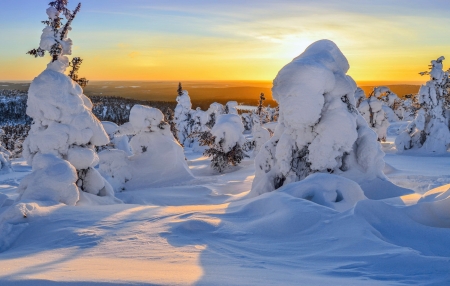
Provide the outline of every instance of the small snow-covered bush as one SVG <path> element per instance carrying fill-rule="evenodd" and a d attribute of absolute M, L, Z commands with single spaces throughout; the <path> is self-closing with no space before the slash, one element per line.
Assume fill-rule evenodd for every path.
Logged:
<path fill-rule="evenodd" d="M 272 191 L 293 182 L 299 181 L 314 173 L 331 173 L 351 179 L 360 185 L 367 197 L 377 199 L 401 195 L 411 191 L 396 186 L 387 180 L 383 172 L 384 163 L 381 148 L 376 136 L 356 109 L 354 96 L 357 84 L 346 73 L 349 68 L 348 61 L 336 45 L 328 40 L 321 40 L 310 45 L 303 53 L 281 69 L 274 81 L 272 92 L 274 99 L 279 103 L 280 115 L 276 129 L 272 138 L 264 144 L 255 159 L 256 173 L 249 196 L 253 196 Z"/>
<path fill-rule="evenodd" d="M 444 57 L 439 57 L 438 59 L 431 61 L 430 72 L 425 73 L 430 75 L 430 79 L 426 84 L 421 86 L 418 96 L 418 102 L 420 106 L 415 118 L 407 127 L 396 139 L 395 143 L 398 151 L 401 152 L 411 149 L 419 149 L 426 152 L 430 152 L 443 153 L 447 152 L 450 143 L 449 120 L 449 114 L 445 111 L 448 98 L 448 87 L 450 83 L 448 72 L 443 72 L 443 63 Z"/>
<path fill-rule="evenodd" d="M 387 120 L 385 111 L 383 108 L 383 102 L 373 95 L 367 99 L 361 102 L 358 108 L 360 113 L 372 129 L 376 132 L 378 137 L 378 141 L 382 141 L 382 142 L 386 141 L 386 137 L 387 129 L 389 126 L 389 121 Z"/>
<path fill-rule="evenodd" d="M 244 129 L 240 116 L 233 114 L 225 114 L 218 117 L 216 123 L 209 133 L 209 131 L 203 132 L 198 134 L 197 137 L 201 145 L 210 147 L 204 152 L 204 156 L 212 157 L 211 163 L 211 167 L 217 171 L 222 172 L 231 165 L 235 166 L 239 164 L 245 156 L 242 148 L 245 143 L 245 139 L 242 134 Z"/>
<path fill-rule="evenodd" d="M 160 184 L 171 181 L 180 181 L 192 179 L 193 177 L 186 162 L 183 149 L 175 139 L 171 132 L 169 124 L 165 122 L 162 112 L 158 109 L 146 106 L 138 105 L 134 105 L 130 112 L 130 121 L 119 127 L 118 134 L 133 136 L 129 143 L 131 147 L 133 155 L 129 157 L 123 150 L 106 150 L 100 153 L 100 164 L 99 169 L 108 179 L 113 185 L 116 191 L 132 188 L 141 188 Z"/>

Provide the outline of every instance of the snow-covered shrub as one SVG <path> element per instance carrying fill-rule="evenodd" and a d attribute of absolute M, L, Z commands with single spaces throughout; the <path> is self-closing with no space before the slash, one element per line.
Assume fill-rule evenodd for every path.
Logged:
<path fill-rule="evenodd" d="M 407 127 L 396 139 L 395 143 L 398 151 L 401 152 L 411 149 L 419 149 L 426 152 L 430 152 L 443 153 L 447 152 L 450 143 L 449 120 L 448 112 L 445 111 L 445 106 L 448 95 L 447 88 L 450 82 L 448 72 L 443 72 L 443 63 L 444 57 L 440 57 L 436 60 L 431 61 L 430 72 L 425 73 L 430 75 L 430 80 L 426 84 L 421 86 L 418 96 L 418 102 L 420 106 L 415 118 Z"/>
<path fill-rule="evenodd" d="M 177 126 L 175 120 L 175 115 L 173 110 L 169 107 L 168 107 L 166 111 L 165 116 L 166 120 L 170 127 L 170 129 L 174 137 L 177 141 L 179 141 L 178 137 L 178 133 Z"/>
<path fill-rule="evenodd" d="M 65 6 L 68 2 L 60 1 L 50 2 L 50 7 L 47 11 L 49 19 L 41 37 L 40 48 L 29 53 L 42 57 L 47 50 L 52 56 L 52 60 L 44 71 L 32 81 L 28 92 L 27 113 L 34 120 L 23 146 L 23 156 L 33 168 L 33 172 L 22 181 L 19 187 L 26 196 L 35 199 L 47 199 L 57 197 L 52 193 L 59 190 L 62 197 L 66 197 L 64 189 L 50 189 L 47 185 L 59 186 L 60 178 L 72 178 L 74 167 L 76 171 L 76 185 L 79 190 L 95 195 L 105 197 L 105 201 L 115 202 L 113 189 L 94 167 L 98 162 L 98 157 L 95 151 L 95 145 L 105 145 L 110 141 L 101 123 L 92 113 L 92 103 L 84 94 L 80 85 L 64 74 L 69 65 L 69 59 L 65 55 L 71 55 L 72 41 L 66 37 L 72 21 L 80 6 L 72 13 Z M 67 23 L 62 27 L 59 16 L 62 12 L 67 17 Z M 55 166 L 61 166 L 65 164 L 71 165 L 60 169 L 66 174 L 55 173 Z M 58 200 L 73 205 L 76 201 L 72 199 Z M 47 182 L 39 182 L 45 173 Z M 78 197 L 71 193 L 70 198 Z M 68 179 L 63 184 L 69 184 Z M 35 159 L 38 155 L 40 159 Z M 59 28 L 54 25 L 58 24 Z"/>
<path fill-rule="evenodd" d="M 402 103 L 403 114 L 403 118 L 402 120 L 406 121 L 410 121 L 414 119 L 418 109 L 420 108 L 420 106 L 417 101 L 418 101 L 417 96 L 412 94 L 407 94 L 409 95 L 405 95 L 405 98 Z"/>
<path fill-rule="evenodd" d="M 210 132 L 199 133 L 197 137 L 201 145 L 210 147 L 204 152 L 204 156 L 212 157 L 211 163 L 211 167 L 219 172 L 223 172 L 230 165 L 235 166 L 239 164 L 245 156 L 242 147 L 245 143 L 245 139 L 243 135 L 244 127 L 240 118 L 239 115 L 233 114 L 226 114 L 218 116 L 216 123 Z"/>
<path fill-rule="evenodd" d="M 108 149 L 118 149 L 124 151 L 127 155 L 131 155 L 132 154 L 131 149 L 129 145 L 129 140 L 128 135 L 125 135 L 119 134 L 119 126 L 116 124 L 112 122 L 107 121 L 103 121 L 101 122 L 110 140 L 110 142 L 106 145 L 97 147 L 97 151 L 99 152 Z"/>
<path fill-rule="evenodd" d="M 331 173 L 343 176 L 359 183 L 368 198 L 383 198 L 408 193 L 409 190 L 398 187 L 389 182 L 382 171 L 384 166 L 383 153 L 376 136 L 356 109 L 354 96 L 356 85 L 352 78 L 346 74 L 349 68 L 348 61 L 335 44 L 328 40 L 322 40 L 312 44 L 298 57 L 281 69 L 274 81 L 272 93 L 280 108 L 280 115 L 277 127 L 272 138 L 263 145 L 255 160 L 256 172 L 250 195 L 253 196 L 272 191 L 292 182 L 303 180 L 312 173 Z"/>
<path fill-rule="evenodd" d="M 360 113 L 369 125 L 377 134 L 378 140 L 383 142 L 386 141 L 386 133 L 389 126 L 389 122 L 386 117 L 385 111 L 383 108 L 383 102 L 373 95 L 367 99 L 361 102 L 358 108 Z"/>
<path fill-rule="evenodd" d="M 188 180 L 193 178 L 185 159 L 183 149 L 171 133 L 169 124 L 165 122 L 162 112 L 158 109 L 140 105 L 134 105 L 130 112 L 130 122 L 126 123 L 119 128 L 119 135 L 134 135 L 129 142 L 132 149 L 133 156 L 129 156 L 124 152 L 120 150 L 106 150 L 100 153 L 100 164 L 99 169 L 110 181 L 116 190 L 122 190 L 132 188 L 140 188 L 157 185 L 170 181 Z"/>
<path fill-rule="evenodd" d="M 252 130 L 253 124 L 252 113 L 242 113 L 241 115 L 243 126 L 244 124 L 244 130 L 247 132 Z"/>
<path fill-rule="evenodd" d="M 175 109 L 175 117 L 176 127 L 178 131 L 178 137 L 179 141 L 183 146 L 190 147 L 193 141 L 191 137 L 189 137 L 192 132 L 193 124 L 194 126 L 194 121 L 192 117 L 192 111 L 191 107 L 192 107 L 191 101 L 187 91 L 183 90 L 177 97 L 176 100 L 178 104 Z"/>
<path fill-rule="evenodd" d="M 254 145 L 253 153 L 255 157 L 256 156 L 260 150 L 263 145 L 270 139 L 270 132 L 265 128 L 260 125 L 256 126 L 255 125 L 252 131 Z"/>
<path fill-rule="evenodd" d="M 12 171 L 11 166 L 10 160 L 11 152 L 10 152 L 4 147 L 2 142 L 3 140 L 0 140 L 0 170 L 0 174 L 8 173 Z M 0 139 L 4 136 L 4 132 L 0 127 Z"/>

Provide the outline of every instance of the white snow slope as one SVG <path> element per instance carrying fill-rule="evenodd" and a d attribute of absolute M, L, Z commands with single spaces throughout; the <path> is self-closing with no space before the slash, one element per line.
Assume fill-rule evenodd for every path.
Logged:
<path fill-rule="evenodd" d="M 190 150 L 184 150 L 195 179 L 159 188 L 136 189 L 116 194 L 125 204 L 97 206 L 86 204 L 75 206 L 27 201 L 12 207 L 7 207 L 17 195 L 15 191 L 21 179 L 32 170 L 22 159 L 13 162 L 14 172 L 0 176 L 0 230 L 0 285 L 53 285 L 59 283 L 73 285 L 370 285 L 448 285 L 450 278 L 450 203 L 445 192 L 450 186 L 428 193 L 426 198 L 419 200 L 430 188 L 450 183 L 450 156 L 431 157 L 395 154 L 392 149 L 396 125 L 388 129 L 388 142 L 383 146 L 387 152 L 385 173 L 394 182 L 421 193 L 400 198 L 376 201 L 366 199 L 358 185 L 344 178 L 326 174 L 313 175 L 304 180 L 251 199 L 245 198 L 251 187 L 255 172 L 252 160 L 247 159 L 238 167 L 233 167 L 224 174 L 218 175 L 210 169 L 208 159 Z"/>

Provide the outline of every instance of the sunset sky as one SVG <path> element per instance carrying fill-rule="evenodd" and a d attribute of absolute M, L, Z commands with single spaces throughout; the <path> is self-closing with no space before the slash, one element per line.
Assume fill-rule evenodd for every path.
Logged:
<path fill-rule="evenodd" d="M 79 74 L 93 80 L 272 80 L 281 67 L 303 51 L 308 45 L 317 40 L 326 38 L 335 42 L 347 57 L 351 66 L 349 74 L 358 81 L 391 81 L 403 83 L 426 80 L 417 73 L 426 69 L 431 60 L 443 55 L 449 58 L 443 65 L 447 68 L 450 62 L 450 0 L 421 1 L 415 0 L 358 0 L 346 1 L 298 0 L 258 1 L 232 0 L 221 1 L 207 0 L 83 0 L 81 11 L 73 23 L 73 30 L 69 35 L 74 42 L 74 55 L 85 59 Z M 2 0 L 0 4 L 0 22 L 2 43 L 0 47 L 0 80 L 31 80 L 44 69 L 49 58 L 35 59 L 24 53 L 28 50 L 37 47 L 43 25 L 39 22 L 46 19 L 45 13 L 49 0 Z M 72 10 L 78 2 L 71 0 L 68 4 Z"/>

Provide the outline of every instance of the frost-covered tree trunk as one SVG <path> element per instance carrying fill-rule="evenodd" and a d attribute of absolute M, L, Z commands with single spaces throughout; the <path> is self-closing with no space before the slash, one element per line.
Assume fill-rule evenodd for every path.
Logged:
<path fill-rule="evenodd" d="M 396 139 L 395 143 L 398 151 L 401 152 L 412 149 L 418 149 L 427 152 L 446 153 L 450 143 L 449 120 L 449 116 L 445 109 L 446 102 L 448 97 L 449 73 L 443 71 L 443 63 L 444 57 L 441 57 L 436 60 L 431 61 L 430 71 L 423 74 L 430 74 L 430 79 L 426 84 L 421 86 L 418 96 L 418 101 L 420 108 L 417 112 L 415 119 L 408 125 L 406 130 L 401 133 Z"/>
<path fill-rule="evenodd" d="M 332 173 L 346 177 L 359 183 L 367 197 L 377 199 L 402 195 L 411 191 L 396 186 L 389 182 L 382 171 L 384 166 L 383 154 L 376 135 L 355 108 L 355 97 L 356 85 L 352 78 L 346 74 L 349 68 L 348 61 L 335 44 L 328 40 L 322 40 L 312 44 L 299 56 L 280 70 L 274 81 L 272 93 L 280 108 L 278 125 L 272 138 L 264 144 L 255 159 L 256 174 L 250 194 L 252 196 L 272 191 L 290 183 L 301 180 L 314 173 Z"/>
<path fill-rule="evenodd" d="M 383 108 L 383 104 L 374 94 L 367 99 L 361 102 L 358 108 L 360 113 L 372 129 L 376 132 L 378 137 L 378 141 L 386 142 L 386 137 L 387 129 L 389 126 L 389 122 L 386 117 L 385 111 Z"/>
<path fill-rule="evenodd" d="M 79 84 L 63 73 L 69 66 L 69 60 L 67 56 L 71 54 L 72 41 L 66 35 L 71 30 L 70 24 L 80 6 L 72 13 L 66 8 L 67 1 L 56 1 L 50 3 L 50 8 L 46 10 L 49 19 L 41 37 L 40 47 L 35 55 L 42 56 L 47 50 L 52 56 L 52 60 L 44 71 L 32 81 L 28 92 L 27 113 L 34 120 L 24 144 L 23 156 L 33 168 L 33 172 L 22 181 L 18 189 L 20 194 L 19 199 L 53 200 L 73 206 L 80 198 L 80 191 L 103 197 L 102 202 L 106 203 L 119 202 L 114 197 L 114 192 L 112 188 L 94 167 L 98 162 L 98 157 L 95 151 L 95 146 L 108 144 L 109 140 L 101 123 L 92 113 L 92 103 L 84 94 Z M 59 17 L 62 12 L 67 17 L 67 24 L 61 25 Z"/>

